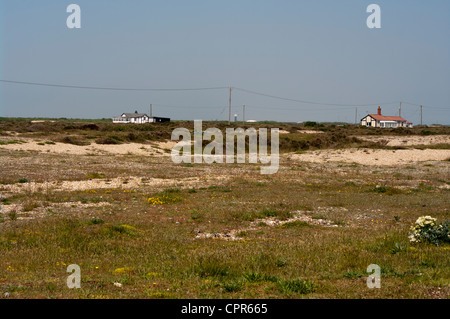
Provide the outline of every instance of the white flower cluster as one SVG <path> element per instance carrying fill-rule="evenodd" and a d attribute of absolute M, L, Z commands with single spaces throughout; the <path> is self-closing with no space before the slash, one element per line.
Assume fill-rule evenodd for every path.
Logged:
<path fill-rule="evenodd" d="M 409 236 L 407 237 L 409 238 L 411 242 L 420 242 L 420 239 L 423 231 L 432 227 L 436 225 L 436 218 L 434 218 L 430 216 L 421 216 L 416 220 L 415 225 L 411 227 L 411 232 Z"/>
<path fill-rule="evenodd" d="M 424 227 L 428 225 L 431 226 L 437 225 L 436 224 L 437 219 L 430 216 L 421 216 L 416 220 L 415 224 L 420 227 Z"/>

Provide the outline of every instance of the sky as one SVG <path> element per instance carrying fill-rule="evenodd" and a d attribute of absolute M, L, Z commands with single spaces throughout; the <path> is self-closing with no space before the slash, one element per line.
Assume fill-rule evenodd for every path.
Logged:
<path fill-rule="evenodd" d="M 22 117 L 110 118 L 125 112 L 142 112 L 148 114 L 152 103 L 154 116 L 170 117 L 175 120 L 228 120 L 229 87 L 232 87 L 232 119 L 236 113 L 241 121 L 245 103 L 245 119 L 299 122 L 308 121 L 336 121 L 353 123 L 369 113 L 376 113 L 379 104 L 384 115 L 397 115 L 402 101 L 402 116 L 415 124 L 420 124 L 420 104 L 424 124 L 450 124 L 450 0 L 398 0 L 394 1 L 332 0 L 230 0 L 226 1 L 198 0 L 181 1 L 123 0 L 0 0 L 0 80 L 89 87 L 147 89 L 221 88 L 212 90 L 154 91 L 101 90 L 30 85 L 0 82 L 0 116 Z M 66 24 L 67 8 L 73 2 L 81 7 L 81 29 L 69 29 Z M 369 14 L 366 9 L 373 2 L 381 7 L 381 29 L 369 29 L 365 23 Z"/>

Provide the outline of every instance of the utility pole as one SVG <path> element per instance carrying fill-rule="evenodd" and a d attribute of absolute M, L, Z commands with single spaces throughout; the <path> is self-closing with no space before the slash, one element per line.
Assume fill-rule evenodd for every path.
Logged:
<path fill-rule="evenodd" d="M 402 102 L 400 102 L 399 113 L 399 117 L 401 117 L 401 110 Z"/>
<path fill-rule="evenodd" d="M 152 104 L 150 104 L 150 118 L 152 118 Z"/>
<path fill-rule="evenodd" d="M 357 106 L 355 109 L 355 126 L 357 123 Z"/>
<path fill-rule="evenodd" d="M 229 87 L 229 119 L 228 123 L 230 126 L 231 122 L 231 95 L 232 87 Z"/>
<path fill-rule="evenodd" d="M 243 105 L 243 121 L 245 124 L 245 105 Z"/>
<path fill-rule="evenodd" d="M 420 121 L 422 127 L 422 105 L 420 105 Z"/>

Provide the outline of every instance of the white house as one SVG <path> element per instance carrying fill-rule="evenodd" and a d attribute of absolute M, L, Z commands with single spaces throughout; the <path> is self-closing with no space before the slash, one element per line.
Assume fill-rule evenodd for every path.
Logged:
<path fill-rule="evenodd" d="M 120 116 L 112 118 L 113 123 L 122 123 L 141 124 L 148 123 L 165 122 L 169 122 L 171 118 L 157 117 L 149 117 L 147 114 L 139 113 L 136 110 L 135 113 L 124 113 Z"/>
<path fill-rule="evenodd" d="M 413 127 L 413 123 L 406 120 L 399 116 L 385 116 L 381 114 L 381 107 L 378 107 L 378 114 L 369 114 L 362 118 L 360 122 L 361 125 L 369 127 L 391 128 L 404 127 Z"/>
<path fill-rule="evenodd" d="M 114 124 L 115 123 L 132 123 L 137 124 L 148 123 L 149 121 L 149 116 L 146 114 L 142 114 L 135 111 L 135 113 L 124 113 L 120 116 L 112 118 Z"/>

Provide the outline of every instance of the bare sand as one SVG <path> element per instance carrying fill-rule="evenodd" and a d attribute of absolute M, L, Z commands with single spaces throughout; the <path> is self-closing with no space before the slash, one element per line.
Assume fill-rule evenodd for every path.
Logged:
<path fill-rule="evenodd" d="M 450 158 L 450 150 L 440 149 L 427 149 L 423 150 L 417 149 L 395 150 L 371 149 L 346 149 L 344 150 L 324 150 L 307 152 L 303 154 L 290 154 L 288 157 L 293 160 L 319 163 L 334 162 L 355 163 L 365 165 L 385 166 L 400 165 L 406 165 L 419 162 L 428 161 L 444 161 Z"/>
<path fill-rule="evenodd" d="M 172 148 L 172 143 L 168 142 L 154 143 L 150 145 L 148 144 L 133 143 L 113 145 L 99 144 L 94 143 L 86 146 L 80 146 L 71 144 L 61 143 L 38 145 L 42 142 L 37 142 L 31 139 L 20 138 L 24 143 L 0 145 L 0 148 L 18 151 L 33 151 L 55 153 L 60 153 L 76 155 L 82 155 L 95 154 L 99 155 L 106 154 L 124 155 L 128 154 L 137 155 L 170 155 L 170 152 L 164 151 Z"/>
<path fill-rule="evenodd" d="M 155 178 L 145 178 L 133 176 L 127 177 L 120 177 L 109 179 L 96 179 L 77 181 L 60 181 L 38 182 L 31 182 L 20 184 L 20 183 L 0 185 L 0 191 L 7 193 L 29 193 L 50 191 L 83 191 L 99 189 L 104 189 L 125 190 L 136 189 L 144 187 L 161 188 L 175 186 L 183 188 L 188 188 L 209 185 L 213 181 L 223 181 L 229 179 L 231 176 L 222 175 L 205 178 L 194 177 L 186 178 L 169 179 Z"/>
<path fill-rule="evenodd" d="M 450 135 L 440 135 L 422 136 L 413 136 L 354 136 L 362 140 L 370 141 L 374 142 L 387 141 L 387 146 L 402 146 L 423 145 L 446 144 L 450 144 Z"/>
<path fill-rule="evenodd" d="M 325 133 L 323 131 L 309 130 L 298 130 L 297 132 L 301 134 L 321 134 Z"/>
<path fill-rule="evenodd" d="M 309 130 L 297 130 L 297 133 L 304 134 L 321 134 L 325 133 L 323 131 Z M 279 130 L 279 134 L 290 134 L 290 132 L 286 130 Z"/>

